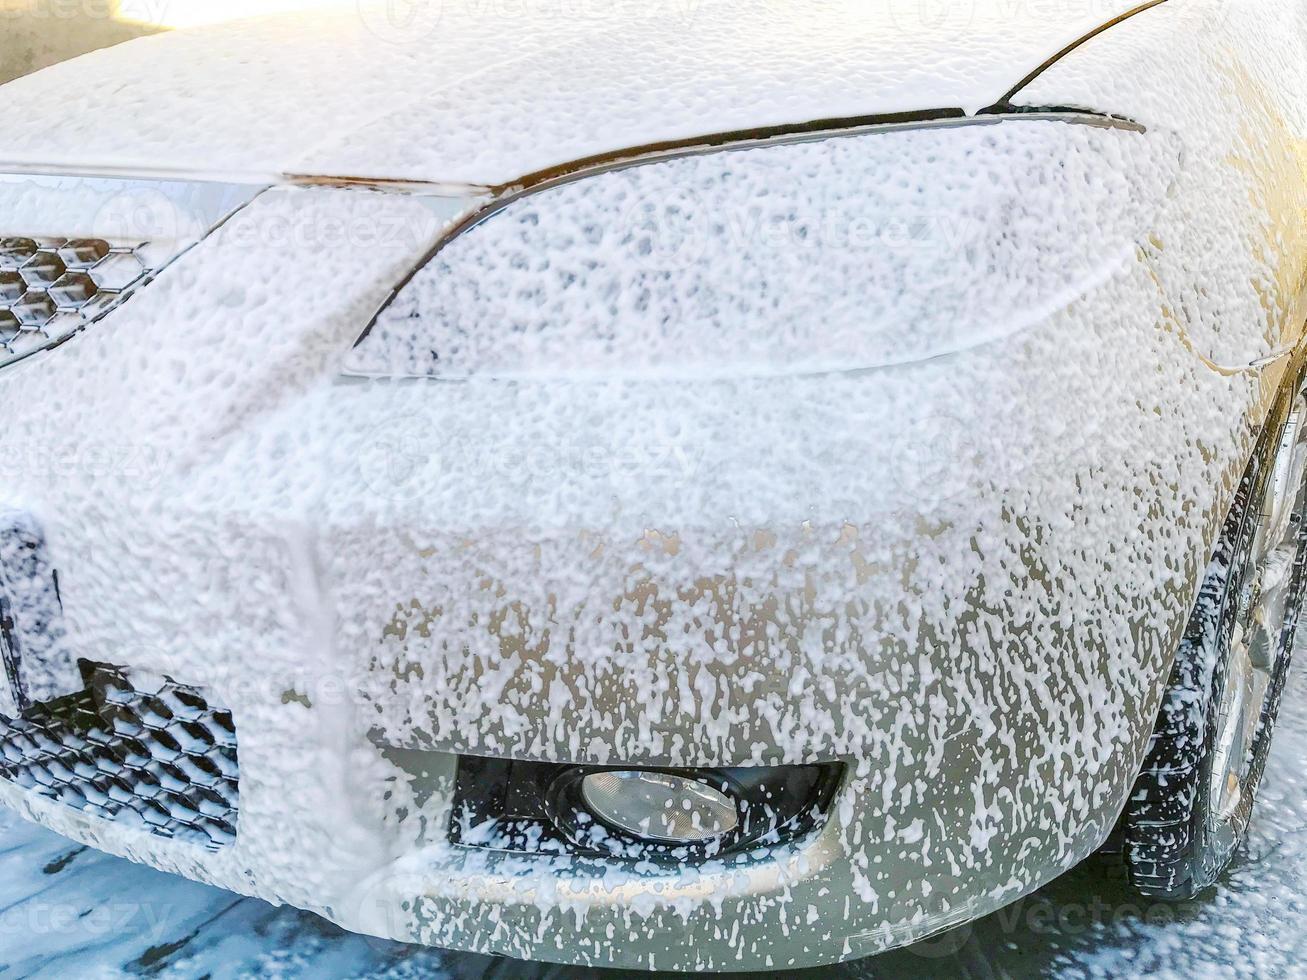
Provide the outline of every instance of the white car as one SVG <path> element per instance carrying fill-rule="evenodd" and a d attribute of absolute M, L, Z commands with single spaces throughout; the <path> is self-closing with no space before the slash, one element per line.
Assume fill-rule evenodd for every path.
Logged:
<path fill-rule="evenodd" d="M 395 939 L 558 962 L 685 970 L 785 969 L 871 956 L 1000 908 L 1082 861 L 1118 830 L 1133 882 L 1152 897 L 1194 897 L 1216 880 L 1246 830 L 1286 670 L 1303 586 L 1303 331 L 1307 306 L 1307 5 L 1294 0 L 928 4 L 852 0 L 483 5 L 353 4 L 147 37 L 37 72 L 0 88 L 0 620 L 0 801 L 77 841 L 234 891 L 313 910 L 349 929 Z"/>

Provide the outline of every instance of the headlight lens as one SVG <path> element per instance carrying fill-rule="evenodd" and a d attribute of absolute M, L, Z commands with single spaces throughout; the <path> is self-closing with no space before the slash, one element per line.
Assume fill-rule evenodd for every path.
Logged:
<path fill-rule="evenodd" d="M 656 375 L 745 375 L 867 368 L 948 353 L 1016 331 L 1067 305 L 1131 261 L 1179 164 L 1173 142 L 1129 127 L 1090 124 L 1085 117 L 1023 118 L 912 128 L 881 128 L 850 135 L 661 159 L 545 187 L 512 200 L 444 244 L 383 309 L 348 360 L 350 374 L 449 378 Z"/>

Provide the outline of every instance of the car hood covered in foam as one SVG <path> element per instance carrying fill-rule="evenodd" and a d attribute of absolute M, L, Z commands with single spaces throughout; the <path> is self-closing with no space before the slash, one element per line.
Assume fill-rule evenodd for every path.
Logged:
<path fill-rule="evenodd" d="M 888 114 L 974 112 L 995 104 L 1060 50 L 1133 8 L 1127 0 L 1074 0 L 1052 4 L 929 4 L 916 0 L 819 0 L 815 2 L 679 0 L 637 4 L 628 0 L 447 0 L 425 5 L 350 3 L 311 12 L 272 16 L 142 38 L 37 72 L 4 86 L 0 168 L 199 172 L 231 176 L 292 174 L 495 185 L 585 158 L 668 141 L 693 140 L 712 134 Z"/>

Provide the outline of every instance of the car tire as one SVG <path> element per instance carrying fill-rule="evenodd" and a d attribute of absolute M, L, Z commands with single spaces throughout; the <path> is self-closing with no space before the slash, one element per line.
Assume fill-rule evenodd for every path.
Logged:
<path fill-rule="evenodd" d="M 1304 519 L 1303 463 L 1307 455 L 1307 399 L 1296 382 L 1276 406 L 1240 485 L 1203 580 L 1169 678 L 1145 761 L 1122 818 L 1123 849 L 1131 884 L 1147 897 L 1177 901 L 1191 899 L 1215 883 L 1244 839 L 1269 748 L 1292 653 L 1297 620 L 1304 596 L 1307 523 Z"/>

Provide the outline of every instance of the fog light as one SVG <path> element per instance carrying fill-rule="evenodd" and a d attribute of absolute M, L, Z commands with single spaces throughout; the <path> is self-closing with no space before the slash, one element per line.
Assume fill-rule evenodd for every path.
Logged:
<path fill-rule="evenodd" d="M 665 843 L 682 844 L 698 843 L 722 836 L 736 829 L 739 823 L 735 804 L 727 795 L 699 781 L 664 772 L 616 770 L 596 772 L 586 775 L 581 782 L 581 796 L 587 809 L 602 821 L 637 837 Z"/>
<path fill-rule="evenodd" d="M 748 847 L 780 845 L 823 825 L 844 771 L 841 762 L 758 767 L 667 768 L 604 767 L 460 756 L 449 826 L 450 841 L 463 846 L 524 853 L 561 853 L 635 860 L 696 861 L 734 853 Z"/>

